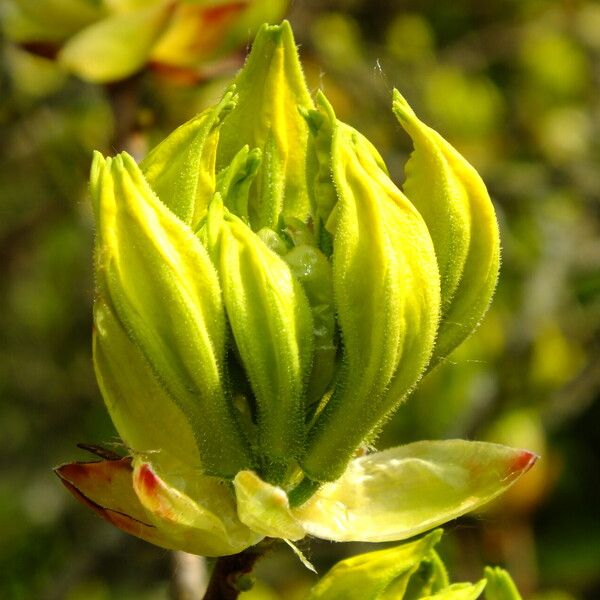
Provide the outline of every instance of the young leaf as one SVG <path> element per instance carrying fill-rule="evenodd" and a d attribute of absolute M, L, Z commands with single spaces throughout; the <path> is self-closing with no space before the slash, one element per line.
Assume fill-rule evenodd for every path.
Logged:
<path fill-rule="evenodd" d="M 408 583 L 412 575 L 442 536 L 442 530 L 437 530 L 418 540 L 395 547 L 359 555 L 344 560 L 336 564 L 312 589 L 307 600 L 394 600 L 403 598 Z"/>
<path fill-rule="evenodd" d="M 320 488 L 318 492 L 295 512 L 309 534 L 337 541 L 357 541 L 380 542 L 406 539 L 458 517 L 490 501 L 508 488 L 535 463 L 536 456 L 529 452 L 495 444 L 457 440 L 417 442 L 379 452 L 353 460 L 341 478 Z"/>

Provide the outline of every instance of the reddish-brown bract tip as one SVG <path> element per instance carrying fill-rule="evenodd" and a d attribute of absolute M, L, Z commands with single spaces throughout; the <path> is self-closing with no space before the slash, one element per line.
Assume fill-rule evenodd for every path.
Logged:
<path fill-rule="evenodd" d="M 148 495 L 154 493 L 159 485 L 159 481 L 157 477 L 148 464 L 143 464 L 139 470 L 137 477 L 139 485 L 140 485 Z"/>
<path fill-rule="evenodd" d="M 110 460 L 86 463 L 69 463 L 56 468 L 55 472 L 61 481 L 74 497 L 90 508 L 105 520 L 126 532 L 145 539 L 152 539 L 154 527 L 138 518 L 142 515 L 136 509 L 134 516 L 125 511 L 120 509 L 123 501 L 116 497 L 111 503 L 110 490 L 122 483 L 131 480 L 132 470 L 130 457 L 117 460 Z"/>
<path fill-rule="evenodd" d="M 527 450 L 523 450 L 518 453 L 509 465 L 509 475 L 520 475 L 528 471 L 537 461 L 539 457 L 535 454 Z"/>

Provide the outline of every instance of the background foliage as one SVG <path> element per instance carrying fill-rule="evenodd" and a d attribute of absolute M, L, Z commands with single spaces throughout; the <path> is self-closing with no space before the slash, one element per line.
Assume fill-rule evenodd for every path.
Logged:
<path fill-rule="evenodd" d="M 293 3 L 289 12 L 312 89 L 323 86 L 341 118 L 361 130 L 379 147 L 398 182 L 411 145 L 391 115 L 391 87 L 398 86 L 421 116 L 458 147 L 481 172 L 495 201 L 502 227 L 503 271 L 493 307 L 480 330 L 425 382 L 389 423 L 377 445 L 382 447 L 425 438 L 467 437 L 502 442 L 535 450 L 543 456 L 533 471 L 501 501 L 483 513 L 449 525 L 441 550 L 459 579 L 477 579 L 485 562 L 508 566 L 526 596 L 549 600 L 600 598 L 599 442 L 600 322 L 600 4 L 590 0 L 467 0 L 455 1 L 313 0 Z M 108 154 L 125 147 L 140 157 L 159 138 L 217 98 L 233 71 L 220 71 L 215 78 L 187 85 L 150 70 L 121 83 L 99 87 L 69 76 L 48 59 L 28 53 L 3 37 L 0 54 L 0 597 L 13 599 L 123 600 L 168 598 L 170 554 L 110 528 L 71 499 L 51 472 L 52 466 L 79 456 L 75 443 L 116 441 L 96 386 L 91 365 L 92 223 L 85 185 L 93 148 Z M 260 587 L 247 598 L 300 597 L 312 578 L 286 549 L 271 554 L 259 568 Z M 338 558 L 366 550 L 361 545 L 312 544 L 304 549 L 322 572 Z M 242 51 L 228 62 L 229 68 L 244 59 Z"/>

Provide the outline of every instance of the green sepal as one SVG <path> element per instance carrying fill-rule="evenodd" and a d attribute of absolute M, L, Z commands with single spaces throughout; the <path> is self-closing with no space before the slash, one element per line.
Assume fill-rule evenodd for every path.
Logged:
<path fill-rule="evenodd" d="M 285 21 L 280 25 L 264 25 L 260 28 L 244 67 L 234 81 L 239 95 L 238 104 L 223 124 L 217 158 L 217 169 L 221 170 L 230 164 L 240 147 L 244 145 L 261 150 L 263 165 L 255 180 L 250 193 L 248 211 L 253 230 L 257 231 L 263 227 L 275 228 L 281 215 L 305 220 L 310 213 L 310 209 L 305 172 L 308 132 L 306 124 L 299 112 L 298 107 L 312 108 L 312 101 L 304 80 L 290 25 Z"/>
<path fill-rule="evenodd" d="M 143 66 L 153 45 L 158 38 L 170 14 L 169 2 L 162 2 L 134 11 L 112 15 L 93 24 L 73 35 L 63 47 L 58 56 L 59 62 L 72 72 L 84 79 L 94 83 L 104 83 L 124 78 L 133 74 Z"/>
<path fill-rule="evenodd" d="M 393 110 L 400 123 L 413 140 L 414 150 L 406 166 L 405 192 L 424 218 L 434 243 L 440 271 L 442 304 L 442 317 L 431 368 L 465 340 L 478 325 L 489 307 L 497 282 L 500 257 L 499 231 L 493 206 L 485 186 L 478 173 L 454 148 L 435 131 L 420 121 L 398 90 L 394 90 Z"/>
<path fill-rule="evenodd" d="M 165 205 L 184 222 L 194 229 L 199 220 L 205 213 L 216 188 L 215 173 L 215 164 L 218 139 L 218 125 L 235 104 L 235 91 L 230 89 L 216 106 L 208 108 L 192 119 L 179 127 L 149 153 L 140 164 L 140 168 L 151 187 Z"/>
<path fill-rule="evenodd" d="M 307 600 L 393 600 L 402 599 L 411 577 L 438 542 L 442 534 L 442 530 L 436 530 L 420 539 L 387 549 L 366 553 L 346 559 L 336 564 L 317 584 L 311 591 Z"/>
<path fill-rule="evenodd" d="M 342 367 L 334 393 L 309 433 L 306 455 L 301 459 L 302 468 L 311 479 L 330 482 L 340 476 L 349 460 L 365 438 L 374 436 L 382 423 L 417 382 L 430 358 L 439 317 L 439 279 L 433 245 L 426 226 L 418 212 L 391 181 L 374 156 L 375 149 L 351 128 L 339 122 L 328 123 L 335 116 L 321 93 L 317 99 L 325 125 L 316 134 L 330 136 L 330 151 L 333 180 L 338 199 L 327 219 L 326 229 L 334 233 L 333 284 L 336 309 L 343 345 Z"/>
<path fill-rule="evenodd" d="M 499 567 L 491 567 L 487 566 L 484 571 L 484 575 L 487 580 L 487 585 L 485 591 L 485 596 L 486 600 L 523 600 L 516 586 L 509 573 L 505 570 Z"/>
<path fill-rule="evenodd" d="M 196 236 L 155 195 L 132 158 L 124 153 L 112 159 L 104 159 L 97 153 L 92 167 L 91 188 L 97 224 L 96 257 L 97 295 L 109 305 L 129 338 L 140 350 L 158 379 L 185 415 L 194 433 L 204 469 L 208 474 L 230 477 L 250 464 L 247 447 L 237 425 L 232 407 L 223 388 L 222 375 L 225 345 L 225 316 L 217 275 L 206 251 Z"/>
<path fill-rule="evenodd" d="M 262 467 L 261 472 L 266 479 L 278 483 L 291 459 L 298 455 L 303 441 L 303 426 L 304 388 L 313 357 L 312 319 L 306 295 L 284 260 L 274 252 L 240 219 L 225 209 L 217 194 L 209 209 L 206 237 L 219 274 L 225 307 L 237 349 L 256 400 L 258 435 L 257 453 Z"/>

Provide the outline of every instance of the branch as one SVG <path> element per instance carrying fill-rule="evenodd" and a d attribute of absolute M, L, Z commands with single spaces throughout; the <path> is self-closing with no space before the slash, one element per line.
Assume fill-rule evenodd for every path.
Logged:
<path fill-rule="evenodd" d="M 274 541 L 268 539 L 238 554 L 218 558 L 215 564 L 207 590 L 203 600 L 237 600 L 239 594 L 247 588 L 247 580 L 246 576 L 251 572 L 255 564 L 263 555 Z"/>

